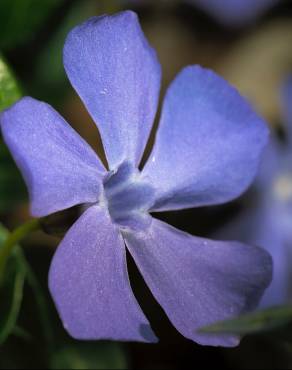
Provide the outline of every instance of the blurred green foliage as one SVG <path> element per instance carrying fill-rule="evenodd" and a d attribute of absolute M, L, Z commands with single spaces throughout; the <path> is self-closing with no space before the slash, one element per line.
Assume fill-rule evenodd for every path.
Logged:
<path fill-rule="evenodd" d="M 0 213 L 6 210 L 10 210 L 22 200 L 26 198 L 26 190 L 21 176 L 14 163 L 8 150 L 4 144 L 0 135 Z M 11 71 L 0 55 L 0 111 L 1 111 L 17 101 L 21 96 L 21 92 L 18 84 Z"/>
<path fill-rule="evenodd" d="M 258 311 L 243 315 L 237 318 L 216 323 L 209 326 L 201 329 L 201 332 L 206 333 L 214 333 L 235 334 L 242 335 L 258 333 L 278 329 L 292 322 L 292 305 L 284 305 L 282 306 L 278 306 Z"/>
<path fill-rule="evenodd" d="M 39 99 L 48 101 L 55 106 L 59 106 L 63 101 L 70 84 L 66 76 L 63 64 L 63 56 L 62 51 L 66 37 L 70 30 L 76 25 L 82 22 L 92 15 L 94 9 L 95 3 L 90 0 L 80 1 L 72 3 L 65 16 L 61 25 L 57 28 L 46 46 L 38 56 L 36 66 L 34 78 L 31 82 L 30 89 L 37 94 Z"/>
<path fill-rule="evenodd" d="M 23 298 L 23 291 L 26 274 L 26 265 L 21 251 L 19 247 L 16 247 L 13 251 L 8 261 L 5 271 L 5 275 L 3 281 L 1 281 L 0 290 L 0 299 L 1 303 L 0 308 L 0 345 L 3 344 L 8 337 L 15 329 Z M 0 224 L 0 248 L 8 234 L 7 230 Z"/>
<path fill-rule="evenodd" d="M 20 89 L 17 82 L 15 78 L 2 57 L 0 56 L 0 111 L 8 107 L 15 102 L 21 97 L 21 94 Z"/>
<path fill-rule="evenodd" d="M 46 19 L 54 9 L 54 8 L 62 3 L 62 0 L 0 0 L 0 49 L 7 49 L 18 46 L 34 38 L 39 29 L 44 23 Z"/>
<path fill-rule="evenodd" d="M 17 205 L 27 197 L 27 191 L 21 176 L 13 161 L 9 152 L 0 138 L 0 213 L 6 211 L 12 211 L 15 206 Z"/>
<path fill-rule="evenodd" d="M 84 344 L 80 343 L 75 345 L 68 345 L 55 352 L 51 361 L 51 369 L 74 369 L 78 370 L 87 369 L 127 369 L 127 363 L 125 354 L 119 344 L 111 342 L 100 342 L 95 344 Z"/>

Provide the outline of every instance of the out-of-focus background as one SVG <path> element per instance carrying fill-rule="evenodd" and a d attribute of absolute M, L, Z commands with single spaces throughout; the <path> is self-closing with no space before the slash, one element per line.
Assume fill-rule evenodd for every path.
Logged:
<path fill-rule="evenodd" d="M 18 86 L 11 89 L 9 99 L 13 102 L 18 95 L 29 95 L 52 104 L 91 145 L 100 154 L 100 142 L 96 128 L 81 102 L 67 80 L 62 63 L 62 49 L 66 35 L 73 26 L 94 15 L 132 9 L 137 12 L 146 36 L 157 51 L 163 69 L 162 97 L 169 83 L 183 66 L 194 64 L 199 64 L 215 70 L 234 85 L 247 97 L 275 132 L 281 132 L 283 117 L 279 92 L 282 84 L 288 74 L 292 72 L 292 0 L 268 1 L 270 5 L 256 15 L 244 21 L 240 18 L 230 21 L 201 5 L 202 1 L 147 0 L 0 0 L 0 110 L 6 108 L 2 100 L 7 86 L 2 82 L 8 67 Z M 21 256 L 10 263 L 9 277 L 0 291 L 0 368 L 105 369 L 156 369 L 203 368 L 215 367 L 248 369 L 259 368 L 269 369 L 282 368 L 292 368 L 292 342 L 285 336 L 268 333 L 245 337 L 238 348 L 230 349 L 202 347 L 182 337 L 172 326 L 142 280 L 132 260 L 128 259 L 131 282 L 138 300 L 149 318 L 155 332 L 160 339 L 159 344 L 92 342 L 78 342 L 70 339 L 63 329 L 49 294 L 47 286 L 47 276 L 51 258 L 65 230 L 59 226 L 65 224 L 69 227 L 76 216 L 76 210 L 71 210 L 46 226 L 46 232 L 37 232 L 23 242 Z M 11 230 L 29 218 L 28 197 L 22 180 L 0 136 L 0 239 L 0 243 L 5 237 L 6 229 Z M 244 197 L 227 205 L 157 215 L 175 226 L 192 234 L 210 237 L 241 211 L 245 201 Z M 29 272 L 22 273 L 24 264 Z M 225 1 L 216 0 L 223 5 Z"/>

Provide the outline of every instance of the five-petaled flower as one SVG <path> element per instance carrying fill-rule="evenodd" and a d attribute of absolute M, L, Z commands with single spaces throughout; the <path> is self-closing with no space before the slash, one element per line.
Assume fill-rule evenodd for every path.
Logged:
<path fill-rule="evenodd" d="M 155 143 L 151 155 L 141 172 L 138 168 L 156 112 L 160 85 L 160 67 L 155 53 L 147 43 L 134 12 L 126 11 L 113 16 L 103 16 L 90 19 L 70 32 L 64 47 L 64 65 L 69 78 L 100 130 L 109 168 L 108 172 L 93 151 L 50 105 L 25 97 L 1 115 L 1 127 L 4 138 L 25 178 L 30 193 L 32 215 L 40 217 L 79 204 L 87 204 L 87 209 L 69 231 L 57 250 L 52 262 L 49 275 L 49 287 L 64 326 L 73 337 L 81 339 L 97 339 L 130 340 L 151 342 L 157 340 L 131 290 L 126 265 L 126 244 L 147 284 L 175 327 L 185 336 L 201 344 L 231 346 L 238 344 L 238 338 L 230 335 L 210 335 L 200 333 L 197 329 L 218 320 L 225 319 L 254 308 L 271 279 L 271 259 L 264 250 L 234 242 L 217 242 L 192 236 L 176 229 L 152 217 L 149 213 L 222 203 L 235 198 L 246 189 L 255 176 L 261 152 L 267 141 L 268 131 L 265 125 L 241 96 L 221 78 L 211 71 L 195 66 L 185 68 L 172 83 L 166 95 Z"/>

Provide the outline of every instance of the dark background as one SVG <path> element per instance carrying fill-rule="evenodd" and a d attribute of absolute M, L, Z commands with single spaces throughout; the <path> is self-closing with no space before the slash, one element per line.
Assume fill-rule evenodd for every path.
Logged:
<path fill-rule="evenodd" d="M 46 101 L 55 107 L 90 144 L 101 155 L 100 142 L 96 128 L 66 78 L 62 64 L 62 48 L 66 34 L 73 26 L 91 16 L 131 8 L 138 13 L 145 34 L 157 51 L 163 70 L 162 97 L 168 84 L 184 65 L 199 64 L 216 70 L 247 96 L 273 129 L 280 130 L 281 116 L 279 97 L 279 88 L 285 77 L 292 69 L 292 1 L 281 1 L 253 23 L 240 27 L 231 28 L 221 24 L 196 7 L 185 4 L 181 1 L 146 1 L 76 0 L 0 0 L 0 51 L 13 71 L 24 94 Z M 271 333 L 245 337 L 238 348 L 230 349 L 202 347 L 182 337 L 172 326 L 144 283 L 130 257 L 128 259 L 131 282 L 136 296 L 160 340 L 159 344 L 126 343 L 122 344 L 100 342 L 82 343 L 70 339 L 63 329 L 47 290 L 47 275 L 51 258 L 63 232 L 63 224 L 70 226 L 80 210 L 74 209 L 60 216 L 45 228 L 48 233 L 38 232 L 23 242 L 24 253 L 40 284 L 39 290 L 33 290 L 27 282 L 24 287 L 24 296 L 17 324 L 24 332 L 13 333 L 0 348 L 0 368 L 100 368 L 161 369 L 200 368 L 214 367 L 247 369 L 260 368 L 266 369 L 283 368 L 292 368 L 292 345 L 286 336 Z M 173 225 L 194 235 L 210 236 L 249 203 L 249 194 L 232 203 L 224 206 L 161 214 L 157 216 Z M 11 229 L 29 218 L 28 199 L 20 176 L 16 173 L 10 186 L 5 189 L 9 201 L 7 206 L 0 207 L 0 223 Z M 5 302 L 5 292 L 0 292 L 0 303 Z M 44 299 L 41 305 L 38 294 Z M 5 161 L 11 161 L 7 153 Z"/>

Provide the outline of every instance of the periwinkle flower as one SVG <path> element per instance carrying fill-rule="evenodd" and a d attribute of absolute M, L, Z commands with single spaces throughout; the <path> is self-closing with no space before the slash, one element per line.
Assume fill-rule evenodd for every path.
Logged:
<path fill-rule="evenodd" d="M 286 303 L 292 299 L 292 287 L 291 283 L 292 263 L 292 77 L 286 81 L 283 87 L 281 96 L 284 110 L 284 118 L 286 122 L 285 131 L 286 140 L 284 142 L 280 140 L 274 135 L 271 139 L 269 145 L 265 150 L 264 159 L 254 185 L 254 196 L 250 199 L 252 200 L 236 218 L 235 218 L 218 232 L 216 236 L 220 238 L 237 239 L 241 241 L 258 245 L 264 247 L 272 255 L 274 268 L 273 280 L 270 286 L 266 291 L 261 302 L 261 306 L 266 307 Z"/>
<path fill-rule="evenodd" d="M 177 77 L 167 91 L 153 151 L 141 172 L 138 168 L 157 109 L 160 83 L 160 66 L 155 53 L 147 43 L 134 12 L 126 11 L 113 16 L 94 17 L 72 30 L 67 38 L 64 49 L 64 65 L 69 78 L 99 128 L 107 158 L 109 170 L 105 168 L 91 149 L 52 107 L 29 97 L 24 98 L 1 115 L 1 125 L 3 136 L 24 176 L 30 193 L 32 215 L 39 217 L 79 204 L 86 204 L 87 209 L 69 231 L 55 253 L 49 273 L 49 287 L 64 326 L 73 337 L 81 339 L 105 339 L 153 342 L 157 340 L 131 291 L 126 264 L 126 245 L 147 284 L 175 327 L 185 336 L 201 344 L 235 346 L 240 340 L 235 336 L 202 334 L 197 329 L 212 322 L 228 318 L 252 309 L 256 306 L 271 279 L 271 259 L 264 250 L 234 242 L 218 242 L 192 236 L 176 229 L 152 217 L 149 213 L 223 203 L 236 197 L 248 187 L 256 173 L 260 155 L 267 141 L 268 131 L 264 123 L 238 93 L 215 73 L 197 66 L 187 67 Z"/>
<path fill-rule="evenodd" d="M 189 3 L 195 4 L 213 17 L 219 22 L 227 26 L 240 27 L 246 24 L 253 22 L 258 17 L 275 4 L 280 0 L 185 0 Z"/>

